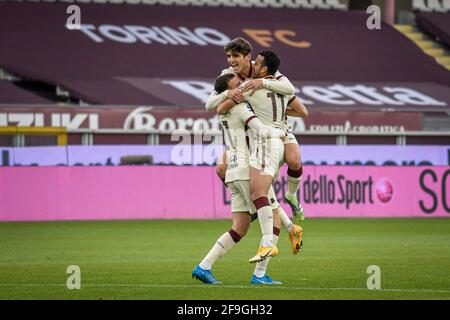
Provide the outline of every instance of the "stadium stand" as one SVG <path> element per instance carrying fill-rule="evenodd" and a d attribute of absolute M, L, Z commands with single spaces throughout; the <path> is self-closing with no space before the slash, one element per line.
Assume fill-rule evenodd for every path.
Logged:
<path fill-rule="evenodd" d="M 7 81 L 3 80 L 0 80 L 0 104 L 47 104 L 53 102 L 32 93 L 17 86 L 12 82 Z"/>
<path fill-rule="evenodd" d="M 450 9 L 450 5 L 448 0 L 413 0 L 413 10 L 415 10 L 425 12 L 445 12 L 449 10 Z"/>
<path fill-rule="evenodd" d="M 395 27 L 412 41 L 427 54 L 431 56 L 440 64 L 448 70 L 450 70 L 450 56 L 448 51 L 450 35 L 446 33 L 445 29 L 440 27 L 446 23 L 448 23 L 446 19 L 442 19 L 442 25 L 439 24 L 440 20 L 434 15 L 441 15 L 434 13 L 417 13 L 416 18 L 418 26 L 416 27 L 412 25 L 396 25 Z M 431 24 L 430 21 L 433 21 L 437 24 Z M 433 18 L 429 17 L 430 14 Z"/>
<path fill-rule="evenodd" d="M 417 112 L 417 117 L 402 128 L 415 131 L 426 130 L 445 132 L 449 129 L 450 80 L 448 48 L 444 46 L 446 29 L 436 26 L 430 31 L 423 27 L 423 15 L 448 15 L 449 1 L 399 1 L 402 8 L 417 17 L 417 24 L 391 26 L 384 22 L 380 30 L 369 30 L 366 26 L 368 14 L 360 10 L 370 3 L 381 4 L 375 1 L 313 0 L 50 0 L 30 1 L 0 1 L 0 66 L 12 76 L 2 81 L 15 81 L 3 86 L 3 91 L 17 89 L 36 97 L 36 102 L 52 107 L 44 113 L 58 125 L 65 121 L 74 131 L 68 143 L 113 143 L 119 139 L 107 135 L 120 134 L 120 143 L 170 143 L 168 133 L 156 130 L 139 137 L 136 131 L 128 137 L 120 131 L 140 128 L 146 129 L 145 121 L 150 115 L 145 106 L 152 106 L 153 111 L 172 110 L 174 116 L 186 110 L 185 120 L 202 111 L 214 78 L 226 66 L 222 46 L 235 36 L 243 36 L 253 42 L 255 54 L 262 49 L 274 49 L 282 58 L 281 70 L 291 80 L 314 119 L 337 112 L 343 117 L 361 119 L 355 112 L 378 112 L 377 117 L 369 116 L 366 124 L 386 123 L 386 119 L 406 119 L 402 112 Z M 62 14 L 71 3 L 81 6 L 83 27 L 80 31 L 61 28 Z M 366 137 L 348 137 L 335 135 L 331 138 L 305 131 L 304 136 L 315 134 L 315 142 L 346 144 L 349 140 L 365 142 Z M 79 107 L 62 120 L 57 110 L 63 101 L 67 107 Z M 395 133 L 386 140 L 390 143 L 405 144 L 405 139 Z M 15 96 L 25 107 L 31 103 L 24 93 Z M 86 109 L 104 108 L 87 119 Z M 6 99 L 6 94 L 0 94 L 0 104 L 15 103 Z M 38 85 L 52 92 L 42 94 L 32 85 Z M 103 114 L 122 114 L 114 121 Z M 39 112 L 21 107 L 23 113 Z M 96 138 L 86 130 L 97 130 Z M 104 127 L 104 117 L 111 126 Z M 123 114 L 127 110 L 133 121 Z M 438 144 L 449 137 L 441 136 Z M 4 108 L 0 113 L 13 111 Z M 101 118 L 100 132 L 97 117 Z"/>
<path fill-rule="evenodd" d="M 276 8 L 281 8 L 285 7 L 290 8 L 313 9 L 323 9 L 328 10 L 332 9 L 341 10 L 347 10 L 348 1 L 341 0 L 59 0 L 59 2 L 72 3 L 89 4 L 89 3 L 98 4 L 115 4 L 144 5 L 185 6 L 207 6 L 216 7 L 220 6 L 229 7 L 259 7 L 263 8 L 267 7 Z M 57 0 L 41 0 L 43 2 L 58 2 Z M 38 0 L 27 0 L 33 2 L 40 1 Z"/>
<path fill-rule="evenodd" d="M 429 34 L 432 38 L 446 46 L 450 50 L 450 14 L 446 13 L 432 13 L 418 12 L 416 15 L 416 22 L 419 29 Z"/>

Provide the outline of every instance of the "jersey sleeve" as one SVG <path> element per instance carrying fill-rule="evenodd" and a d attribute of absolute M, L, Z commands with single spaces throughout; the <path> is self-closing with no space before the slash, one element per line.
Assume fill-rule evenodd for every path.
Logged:
<path fill-rule="evenodd" d="M 215 90 L 213 91 L 212 91 L 209 97 L 205 106 L 205 109 L 208 111 L 213 111 L 218 108 L 219 105 L 227 99 L 228 90 L 225 91 L 220 94 L 218 94 Z"/>
<path fill-rule="evenodd" d="M 213 90 L 208 98 L 207 103 L 206 101 L 205 109 L 208 111 L 213 111 L 218 108 L 219 105 L 227 99 L 228 90 L 225 91 L 220 94 L 219 94 L 214 90 Z M 230 68 L 224 69 L 221 72 L 220 76 L 233 72 L 233 70 L 230 66 Z"/>
<path fill-rule="evenodd" d="M 293 102 L 296 98 L 296 96 L 294 95 L 289 95 L 288 97 L 288 101 L 286 105 L 287 106 Z"/>
<path fill-rule="evenodd" d="M 295 88 L 289 80 L 289 79 L 283 76 L 277 80 L 275 79 L 262 79 L 263 85 L 264 88 L 279 94 L 286 95 L 294 95 Z"/>
<path fill-rule="evenodd" d="M 247 107 L 247 103 L 244 102 L 237 105 L 233 107 L 230 111 L 233 115 L 237 116 L 246 125 L 253 119 L 257 116 Z"/>
<path fill-rule="evenodd" d="M 223 69 L 220 75 L 221 76 L 225 74 L 232 73 L 233 73 L 233 69 L 232 67 L 228 67 L 230 68 Z"/>

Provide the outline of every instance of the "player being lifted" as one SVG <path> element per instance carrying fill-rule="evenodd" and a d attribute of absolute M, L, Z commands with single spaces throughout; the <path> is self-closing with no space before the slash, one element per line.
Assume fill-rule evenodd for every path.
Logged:
<path fill-rule="evenodd" d="M 246 103 L 240 103 L 229 112 L 218 117 L 223 130 L 226 149 L 226 155 L 229 164 L 225 180 L 231 192 L 232 221 L 232 228 L 221 236 L 213 247 L 201 262 L 192 270 L 192 276 L 208 284 L 220 284 L 211 272 L 213 264 L 235 246 L 248 231 L 251 221 L 251 216 L 256 210 L 250 197 L 249 174 L 249 160 L 250 156 L 245 127 L 249 126 L 262 141 L 267 140 L 279 141 L 279 145 L 284 145 L 280 138 L 285 138 L 285 131 L 280 129 L 264 125 L 248 107 Z M 236 87 L 242 82 L 235 74 L 230 73 L 217 78 L 215 82 L 215 90 L 219 92 L 226 90 L 229 86 Z M 261 264 L 258 269 L 259 273 L 252 276 L 251 282 L 257 284 L 274 284 L 278 283 L 265 274 L 267 264 Z M 269 194 L 271 201 L 271 209 L 279 207 L 272 187 Z M 270 222 L 264 226 L 270 225 L 270 241 L 272 244 L 272 232 L 277 232 Z M 275 219 L 278 229 L 278 234 L 280 224 L 279 219 Z M 276 247 L 271 252 L 272 257 L 276 255 Z M 260 217 L 260 221 L 264 221 L 264 217 Z M 270 216 L 272 211 L 269 206 Z"/>
<path fill-rule="evenodd" d="M 284 161 L 284 144 L 279 140 L 258 140 L 254 150 L 250 159 L 250 183 L 251 197 L 257 210 L 263 234 L 261 245 L 256 255 L 249 262 L 257 262 L 264 259 L 277 249 L 272 242 L 272 234 L 268 231 L 274 227 L 269 224 L 272 220 L 270 205 L 267 195 L 274 179 L 278 174 L 280 166 Z M 270 90 L 262 88 L 251 93 L 249 92 L 244 93 L 244 98 L 261 121 L 266 125 L 281 129 L 285 128 L 284 122 L 286 105 L 292 100 L 292 96 L 285 96 L 280 94 L 276 94 Z M 280 61 L 276 54 L 270 51 L 262 51 L 258 56 L 254 65 L 254 76 L 264 78 L 270 80 L 275 81 L 274 76 L 280 65 Z M 230 100 L 226 100 L 218 107 L 217 112 L 221 115 L 226 114 L 234 106 L 234 102 Z M 303 230 L 297 226 L 299 230 L 298 236 L 301 240 Z M 283 216 L 284 210 L 279 216 Z M 231 83 L 230 88 L 233 88 Z"/>
<path fill-rule="evenodd" d="M 285 141 L 285 150 L 284 157 L 288 167 L 288 190 L 284 195 L 286 200 L 293 210 L 294 221 L 298 222 L 304 220 L 304 210 L 297 198 L 297 193 L 300 184 L 302 173 L 302 168 L 300 154 L 297 141 L 291 131 L 286 119 L 284 125 L 289 132 L 288 137 Z M 235 38 L 224 47 L 230 67 L 222 71 L 222 75 L 231 72 L 235 72 L 243 80 L 254 77 L 254 64 L 251 60 L 251 54 L 252 48 L 249 42 L 242 38 Z M 294 87 L 287 78 L 278 71 L 274 75 L 276 81 L 265 79 L 257 79 L 246 82 L 243 92 L 252 92 L 260 88 L 264 88 L 283 95 L 294 95 Z M 207 111 L 213 111 L 223 102 L 228 99 L 236 103 L 242 102 L 244 98 L 241 90 L 236 89 L 227 90 L 219 94 L 217 91 L 213 91 L 209 97 L 206 106 Z M 223 181 L 227 166 L 225 154 L 219 160 L 216 169 L 218 175 Z M 301 105 L 306 113 L 296 116 L 308 116 L 307 111 L 301 103 L 299 99 L 295 97 L 293 102 L 297 105 Z M 296 115 L 288 112 L 286 115 Z"/>

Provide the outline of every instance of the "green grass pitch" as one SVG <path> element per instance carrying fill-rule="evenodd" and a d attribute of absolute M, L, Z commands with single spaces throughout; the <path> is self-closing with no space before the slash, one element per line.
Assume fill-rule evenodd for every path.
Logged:
<path fill-rule="evenodd" d="M 450 219 L 309 219 L 304 222 L 304 250 L 299 257 L 292 255 L 286 231 L 282 231 L 278 245 L 280 253 L 269 265 L 268 274 L 284 283 L 280 286 L 253 286 L 249 282 L 254 266 L 247 262 L 257 249 L 260 237 L 259 225 L 254 223 L 248 235 L 230 252 L 215 265 L 213 272 L 224 285 L 216 286 L 205 285 L 191 278 L 191 270 L 206 254 L 219 236 L 230 228 L 230 221 L 116 221 L 0 223 L 0 299 L 246 299 L 450 299 Z M 69 290 L 65 284 L 70 275 L 65 272 L 69 265 L 78 265 L 81 270 L 81 290 Z M 368 290 L 366 284 L 368 276 L 367 269 L 369 265 L 378 265 L 381 271 L 381 290 Z"/>

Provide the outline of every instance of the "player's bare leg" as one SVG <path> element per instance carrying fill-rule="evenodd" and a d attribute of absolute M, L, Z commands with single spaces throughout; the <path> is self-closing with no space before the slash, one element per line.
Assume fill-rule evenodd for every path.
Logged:
<path fill-rule="evenodd" d="M 226 172 L 228 166 L 227 163 L 227 159 L 226 152 L 224 152 L 218 159 L 216 166 L 216 172 L 217 176 L 221 179 L 224 184 L 225 184 L 225 180 Z"/>
<path fill-rule="evenodd" d="M 273 215 L 268 196 L 269 189 L 273 181 L 273 177 L 263 172 L 252 167 L 250 167 L 250 184 L 251 196 L 257 211 L 262 233 L 262 238 L 261 245 L 256 255 L 248 261 L 252 263 L 261 261 L 270 256 L 275 257 L 278 253 L 278 249 L 273 243 Z"/>
<path fill-rule="evenodd" d="M 304 210 L 301 204 L 298 200 L 297 195 L 301 180 L 302 172 L 301 156 L 299 151 L 298 144 L 294 143 L 285 144 L 285 153 L 284 151 L 285 160 L 288 166 L 288 190 L 285 194 L 285 198 L 292 210 L 294 220 L 297 224 L 305 219 L 304 214 Z"/>
<path fill-rule="evenodd" d="M 255 284 L 282 284 L 281 282 L 274 280 L 266 274 L 267 267 L 270 261 L 270 257 L 262 261 L 257 263 L 253 274 L 251 278 L 250 283 Z M 278 213 L 278 209 L 274 209 L 273 212 L 273 239 L 274 245 L 277 245 L 281 228 L 281 224 L 280 217 Z"/>
<path fill-rule="evenodd" d="M 245 236 L 250 226 L 251 218 L 250 214 L 247 212 L 239 212 L 237 213 L 233 213 L 233 219 L 232 228 L 219 237 L 215 244 L 205 257 L 200 264 L 195 267 L 192 272 L 192 277 L 197 279 L 207 284 L 221 284 L 221 282 L 216 280 L 211 270 L 215 262 L 225 255 L 229 251 Z"/>

